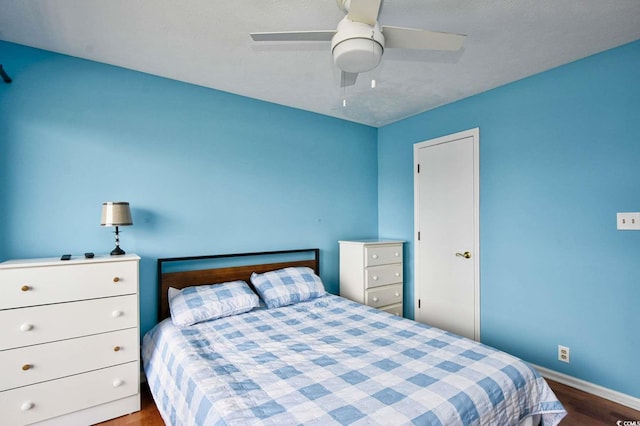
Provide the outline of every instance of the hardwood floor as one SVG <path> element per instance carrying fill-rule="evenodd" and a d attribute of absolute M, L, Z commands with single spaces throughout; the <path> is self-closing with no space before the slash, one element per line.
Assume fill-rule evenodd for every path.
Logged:
<path fill-rule="evenodd" d="M 563 404 L 569 414 L 561 421 L 560 426 L 615 426 L 617 421 L 640 421 L 640 412 L 632 409 L 592 395 L 562 384 L 553 381 L 547 380 L 557 397 Z M 139 412 L 101 423 L 102 426 L 164 426 L 163 422 L 146 385 L 142 385 L 142 408 Z"/>
<path fill-rule="evenodd" d="M 640 412 L 619 404 L 592 395 L 562 384 L 547 379 L 547 381 L 558 398 L 564 406 L 568 414 L 560 424 L 563 426 L 615 426 L 618 421 L 635 421 L 640 423 Z"/>

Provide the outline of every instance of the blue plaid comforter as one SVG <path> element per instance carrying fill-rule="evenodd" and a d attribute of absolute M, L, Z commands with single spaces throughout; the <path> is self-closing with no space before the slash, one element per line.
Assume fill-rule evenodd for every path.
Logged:
<path fill-rule="evenodd" d="M 528 416 L 541 413 L 544 425 L 556 425 L 566 413 L 544 380 L 527 364 L 503 352 L 444 331 L 358 304 L 337 296 L 328 296 L 276 309 L 260 309 L 179 329 L 168 318 L 144 336 L 143 356 L 148 382 L 164 421 L 169 425 L 243 425 L 248 424 L 283 425 L 402 425 L 515 425 Z"/>

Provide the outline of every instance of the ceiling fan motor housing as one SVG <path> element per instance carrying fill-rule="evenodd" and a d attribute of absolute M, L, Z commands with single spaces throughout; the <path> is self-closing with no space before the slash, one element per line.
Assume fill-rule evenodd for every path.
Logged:
<path fill-rule="evenodd" d="M 335 65 L 343 71 L 351 73 L 359 73 L 368 71 L 374 68 L 380 63 L 384 49 L 384 37 L 377 23 L 373 26 L 363 23 L 349 20 L 345 17 L 338 25 L 336 33 L 332 39 L 332 52 Z"/>

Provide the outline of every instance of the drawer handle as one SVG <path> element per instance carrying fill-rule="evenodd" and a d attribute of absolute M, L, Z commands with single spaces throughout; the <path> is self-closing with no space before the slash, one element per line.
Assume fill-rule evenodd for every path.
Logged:
<path fill-rule="evenodd" d="M 115 346 L 113 349 L 114 352 L 119 352 L 121 349 L 121 347 L 119 346 Z"/>
<path fill-rule="evenodd" d="M 378 302 L 379 298 L 378 300 L 378 297 L 373 297 L 373 302 Z"/>
<path fill-rule="evenodd" d="M 394 255 L 395 257 L 399 257 L 399 253 L 397 252 L 395 252 Z"/>
<path fill-rule="evenodd" d="M 31 288 L 31 287 L 27 285 L 23 285 L 21 288 L 22 293 L 23 292 L 26 292 L 32 289 Z"/>
<path fill-rule="evenodd" d="M 376 281 L 378 280 L 378 276 L 373 276 L 373 280 Z"/>
<path fill-rule="evenodd" d="M 373 254 L 372 257 L 374 259 L 378 259 L 378 255 L 377 254 Z"/>
<path fill-rule="evenodd" d="M 27 371 L 31 369 L 33 366 L 29 364 L 25 364 L 22 366 L 22 370 L 25 371 Z"/>
<path fill-rule="evenodd" d="M 28 323 L 25 323 L 20 326 L 20 330 L 23 332 L 27 332 L 33 329 L 34 327 L 33 325 Z"/>
<path fill-rule="evenodd" d="M 25 401 L 21 406 L 21 410 L 24 411 L 28 411 L 32 409 L 35 405 L 34 403 L 30 401 Z"/>
<path fill-rule="evenodd" d="M 118 283 L 120 280 L 120 278 L 118 277 L 114 277 L 113 280 L 114 283 Z"/>
<path fill-rule="evenodd" d="M 399 272 L 396 272 L 395 275 L 397 277 L 401 276 L 400 275 Z"/>
<path fill-rule="evenodd" d="M 113 382 L 113 387 L 119 387 L 123 385 L 124 383 L 125 382 L 121 379 L 115 379 Z"/>
<path fill-rule="evenodd" d="M 399 297 L 400 296 L 399 292 L 396 292 L 395 295 L 395 297 Z"/>
<path fill-rule="evenodd" d="M 123 315 L 123 312 L 119 310 L 114 310 L 112 313 L 112 317 L 115 318 L 117 318 Z"/>

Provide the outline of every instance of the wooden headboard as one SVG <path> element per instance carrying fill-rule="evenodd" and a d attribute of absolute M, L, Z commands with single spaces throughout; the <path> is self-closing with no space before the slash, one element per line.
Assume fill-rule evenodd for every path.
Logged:
<path fill-rule="evenodd" d="M 168 288 L 172 287 L 178 289 L 198 285 L 221 283 L 230 281 L 241 280 L 246 282 L 251 286 L 250 277 L 253 272 L 262 273 L 291 266 L 305 266 L 311 268 L 319 275 L 319 249 L 303 249 L 231 254 L 166 258 L 158 259 L 157 263 L 158 279 L 158 322 L 170 316 L 168 297 Z M 200 269 L 197 265 L 210 265 L 216 261 L 227 260 L 241 261 L 246 259 L 248 263 L 259 258 L 289 258 L 301 255 L 305 260 L 288 260 L 272 263 L 246 264 L 242 262 L 241 266 L 229 266 Z M 175 265 L 179 262 L 184 264 L 188 263 L 188 270 L 176 272 L 163 272 L 171 264 Z"/>

